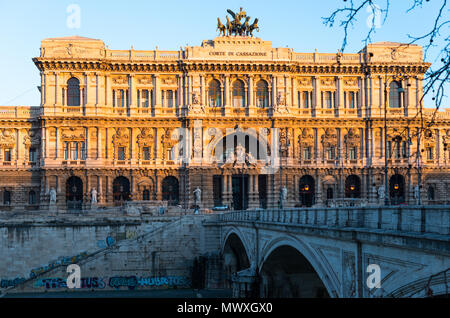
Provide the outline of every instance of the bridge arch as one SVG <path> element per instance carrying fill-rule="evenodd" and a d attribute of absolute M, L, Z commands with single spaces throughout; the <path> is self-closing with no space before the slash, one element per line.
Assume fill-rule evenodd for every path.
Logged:
<path fill-rule="evenodd" d="M 332 278 L 336 276 L 331 269 L 327 269 L 308 245 L 296 238 L 288 236 L 284 236 L 272 241 L 260 252 L 261 257 L 258 263 L 260 282 L 260 296 L 263 297 L 339 297 L 339 282 Z M 303 290 L 302 285 L 306 286 Z M 278 277 L 279 281 L 275 281 Z"/>
<path fill-rule="evenodd" d="M 249 268 L 251 263 L 251 257 L 248 249 L 248 245 L 243 238 L 245 236 L 236 229 L 231 229 L 225 236 L 222 244 L 221 251 L 223 258 L 223 267 L 225 276 L 224 282 L 226 288 L 232 288 L 232 281 L 231 279 L 233 274 L 245 269 Z"/>

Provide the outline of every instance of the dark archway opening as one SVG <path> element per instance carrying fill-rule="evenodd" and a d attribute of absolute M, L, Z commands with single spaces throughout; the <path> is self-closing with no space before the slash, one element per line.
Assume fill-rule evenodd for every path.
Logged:
<path fill-rule="evenodd" d="M 404 178 L 402 175 L 396 174 L 390 178 L 390 182 L 389 191 L 391 204 L 394 205 L 403 204 L 405 201 L 405 183 Z"/>
<path fill-rule="evenodd" d="M 177 178 L 172 176 L 171 176 L 164 178 L 162 182 L 162 197 L 163 201 L 167 201 L 169 206 L 174 206 L 178 205 L 179 201 L 179 183 Z"/>
<path fill-rule="evenodd" d="M 223 262 L 224 284 L 225 289 L 232 289 L 232 276 L 233 274 L 248 268 L 250 267 L 250 263 L 244 246 L 242 242 L 239 237 L 235 234 L 231 234 L 228 238 L 225 244 L 223 254 Z"/>
<path fill-rule="evenodd" d="M 83 183 L 82 181 L 79 177 L 73 176 L 66 181 L 66 201 L 67 209 L 70 210 L 78 210 L 78 211 L 82 209 L 83 197 Z"/>
<path fill-rule="evenodd" d="M 329 296 L 325 286 L 315 270 L 305 257 L 293 247 L 285 245 L 277 248 L 270 255 L 264 263 L 261 269 L 260 276 L 260 296 L 266 298 L 328 298 Z"/>
<path fill-rule="evenodd" d="M 346 178 L 345 183 L 345 198 L 361 198 L 361 182 L 359 177 L 355 175 L 351 175 Z"/>
<path fill-rule="evenodd" d="M 300 198 L 301 206 L 307 207 L 311 207 L 315 202 L 315 182 L 313 177 L 309 175 L 304 175 L 300 180 L 299 188 L 300 194 L 299 192 Z"/>
<path fill-rule="evenodd" d="M 122 205 L 123 201 L 128 201 L 131 199 L 130 190 L 130 183 L 129 181 L 126 177 L 120 176 L 116 178 L 115 177 L 113 184 L 113 191 L 114 203 L 117 205 Z"/>

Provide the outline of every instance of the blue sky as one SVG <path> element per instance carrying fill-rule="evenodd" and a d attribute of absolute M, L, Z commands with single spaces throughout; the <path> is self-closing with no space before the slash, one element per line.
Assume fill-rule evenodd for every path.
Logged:
<path fill-rule="evenodd" d="M 40 42 L 43 38 L 77 35 L 101 39 L 112 49 L 128 49 L 132 46 L 138 50 L 150 50 L 157 46 L 162 50 L 176 50 L 187 45 L 200 45 L 202 40 L 215 38 L 216 34 L 217 17 L 225 18 L 227 8 L 238 11 L 240 6 L 253 18 L 259 18 L 260 33 L 254 33 L 262 39 L 272 41 L 274 47 L 291 47 L 297 52 L 312 52 L 316 49 L 320 52 L 336 52 L 342 46 L 343 30 L 337 26 L 330 28 L 323 24 L 322 17 L 328 16 L 343 0 L 281 0 L 277 1 L 257 0 L 226 1 L 174 0 L 157 1 L 151 0 L 143 1 L 70 0 L 10 1 L 0 0 L 0 36 L 2 43 L 0 54 L 0 67 L 4 74 L 0 78 L 0 105 L 39 105 L 40 99 L 37 87 L 40 83 L 40 76 L 31 59 L 39 55 Z M 413 0 L 392 0 L 388 21 L 377 29 L 372 42 L 383 41 L 408 42 L 407 34 L 421 35 L 430 29 L 441 0 L 431 1 L 422 8 L 405 14 Z M 358 52 L 364 45 L 362 41 L 368 30 L 366 20 L 370 17 L 368 13 L 359 19 L 351 31 L 348 45 L 345 52 Z M 79 29 L 68 28 L 66 21 L 69 15 L 66 11 L 69 4 L 78 4 L 81 10 L 81 24 Z M 433 62 L 437 51 L 432 51 L 427 61 Z M 446 97 L 443 107 L 450 107 Z M 426 104 L 432 106 L 428 98 Z"/>

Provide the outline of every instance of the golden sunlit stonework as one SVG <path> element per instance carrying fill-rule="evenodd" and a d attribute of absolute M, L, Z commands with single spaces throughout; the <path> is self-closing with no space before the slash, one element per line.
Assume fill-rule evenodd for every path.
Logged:
<path fill-rule="evenodd" d="M 382 204 L 385 193 L 393 204 L 416 204 L 419 180 L 422 201 L 427 204 L 447 201 L 450 191 L 450 109 L 437 112 L 424 108 L 423 115 L 425 130 L 421 130 L 421 116 L 417 116 L 423 89 L 422 80 L 430 64 L 424 62 L 421 46 L 387 42 L 370 44 L 357 53 L 297 53 L 289 48 L 273 48 L 271 42 L 248 36 L 225 36 L 203 41 L 202 45 L 171 51 L 109 50 L 101 40 L 74 36 L 46 39 L 41 42 L 40 56 L 33 59 L 41 74 L 41 105 L 37 107 L 0 106 L 0 210 L 48 209 L 52 202 L 60 213 L 73 209 L 89 209 L 94 196 L 95 206 L 113 206 L 128 201 L 166 201 L 171 205 L 190 209 L 198 204 L 202 209 L 225 204 L 233 209 L 278 207 L 281 199 L 284 207 L 350 204 Z M 385 86 L 386 90 L 387 123 L 388 189 L 384 189 L 384 124 Z M 250 151 L 248 145 L 257 139 L 256 151 Z M 248 136 L 238 141 L 238 131 Z M 240 154 L 247 159 L 235 164 Z M 421 157 L 416 156 L 419 143 Z M 266 169 L 276 163 L 276 169 Z"/>

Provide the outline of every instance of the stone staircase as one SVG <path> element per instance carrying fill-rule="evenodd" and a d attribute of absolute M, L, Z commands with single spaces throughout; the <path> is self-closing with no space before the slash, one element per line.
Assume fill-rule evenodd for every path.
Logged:
<path fill-rule="evenodd" d="M 189 288 L 193 285 L 191 273 L 200 270 L 193 265 L 198 263 L 199 257 L 212 260 L 213 268 L 202 268 L 203 274 L 211 278 L 219 272 L 220 262 L 218 258 L 219 246 L 211 242 L 211 233 L 205 234 L 202 223 L 211 216 L 205 215 L 184 215 L 171 222 L 130 239 L 126 239 L 86 255 L 76 263 L 81 268 L 81 290 L 87 291 L 104 290 L 124 290 L 165 288 Z M 61 265 L 26 280 L 13 287 L 7 288 L 4 293 L 31 293 L 51 291 L 79 291 L 79 289 L 68 289 L 66 283 L 69 273 L 66 272 L 67 265 Z M 204 243 L 205 236 L 210 242 Z"/>

